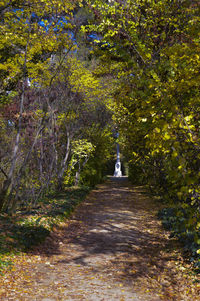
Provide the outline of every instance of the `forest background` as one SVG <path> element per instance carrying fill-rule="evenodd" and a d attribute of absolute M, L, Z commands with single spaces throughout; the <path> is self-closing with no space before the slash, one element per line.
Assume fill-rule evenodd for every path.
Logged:
<path fill-rule="evenodd" d="M 0 4 L 0 109 L 0 209 L 3 214 L 12 214 L 22 210 L 30 210 L 37 207 L 45 196 L 74 185 L 93 186 L 102 180 L 106 174 L 113 172 L 115 148 L 115 132 L 120 131 L 119 140 L 124 162 L 128 165 L 129 179 L 136 184 L 146 184 L 150 189 L 167 203 L 169 208 L 162 211 L 161 215 L 166 226 L 185 243 L 185 249 L 191 253 L 191 260 L 200 269 L 198 258 L 200 251 L 200 187 L 199 84 L 199 1 L 180 0 L 92 1 L 62 1 L 58 0 L 10 1 L 2 0 Z"/>

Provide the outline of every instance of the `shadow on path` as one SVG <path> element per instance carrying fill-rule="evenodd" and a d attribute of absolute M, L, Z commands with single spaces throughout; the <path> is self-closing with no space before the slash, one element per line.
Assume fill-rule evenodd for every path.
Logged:
<path fill-rule="evenodd" d="M 118 178 L 111 177 L 106 183 L 98 186 L 76 210 L 68 226 L 62 229 L 62 236 L 55 236 L 47 241 L 45 247 L 36 250 L 39 254 L 48 255 L 52 266 L 51 277 L 59 279 L 68 284 L 68 288 L 64 290 L 64 295 L 68 296 L 65 300 L 142 300 L 191 300 L 189 293 L 185 295 L 181 277 L 177 272 L 175 264 L 178 260 L 179 253 L 175 251 L 178 243 L 174 240 L 169 240 L 167 233 L 164 231 L 156 217 L 158 205 L 147 196 L 143 187 L 132 187 L 126 177 Z M 49 268 L 44 268 L 43 274 L 40 275 L 41 283 L 40 287 L 46 283 L 50 286 L 51 280 L 44 280 L 44 274 L 49 274 Z M 57 248 L 54 247 L 57 241 Z M 53 242 L 53 248 L 50 247 Z"/>

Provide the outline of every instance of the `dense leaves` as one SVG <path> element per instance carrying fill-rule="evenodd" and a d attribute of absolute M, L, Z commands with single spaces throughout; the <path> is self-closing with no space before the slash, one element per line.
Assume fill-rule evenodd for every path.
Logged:
<path fill-rule="evenodd" d="M 156 187 L 156 192 L 162 195 L 164 199 L 175 203 L 177 207 L 177 219 L 184 208 L 187 218 L 181 220 L 185 233 L 192 230 L 196 233 L 193 238 L 194 243 L 198 245 L 199 237 L 198 233 L 200 216 L 199 210 L 200 172 L 199 105 L 199 24 L 198 1 L 139 1 L 111 1 L 103 3 L 99 1 L 87 1 L 96 17 L 95 23 L 84 27 L 84 31 L 97 32 L 99 38 L 95 40 L 96 54 L 101 57 L 101 66 L 98 74 L 112 74 L 115 87 L 113 91 L 115 102 L 111 104 L 115 112 L 115 119 L 121 132 L 123 151 L 125 156 L 129 162 L 129 176 L 134 183 L 148 183 L 150 187 Z"/>

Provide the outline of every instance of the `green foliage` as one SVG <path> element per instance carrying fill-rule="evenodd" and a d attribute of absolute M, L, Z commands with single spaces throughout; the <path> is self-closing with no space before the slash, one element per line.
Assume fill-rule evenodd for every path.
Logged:
<path fill-rule="evenodd" d="M 81 139 L 79 140 L 74 140 L 72 143 L 72 165 L 74 165 L 74 166 L 78 163 L 80 167 L 85 163 L 87 162 L 91 154 L 95 151 L 95 147 L 89 142 L 85 139 Z"/>
<path fill-rule="evenodd" d="M 171 237 L 177 237 L 182 244 L 185 252 L 189 253 L 190 261 L 193 262 L 195 268 L 200 271 L 200 254 L 199 250 L 200 248 L 200 230 L 199 215 L 195 217 L 195 210 L 193 210 L 188 206 L 183 207 L 183 203 L 178 206 L 165 208 L 158 212 L 158 216 L 162 221 L 163 226 L 167 229 L 171 231 Z M 190 219 L 193 214 L 193 220 Z"/>
<path fill-rule="evenodd" d="M 9 260 L 2 260 L 0 257 L 0 275 L 3 275 L 3 271 L 7 269 L 12 266 L 12 262 Z"/>
<path fill-rule="evenodd" d="M 80 139 L 78 140 L 74 140 L 72 141 L 71 152 L 71 160 L 70 162 L 64 178 L 64 183 L 65 185 L 69 185 L 73 183 L 74 179 L 74 172 L 77 171 L 80 173 L 89 159 L 93 152 L 94 152 L 95 148 L 92 144 L 85 139 Z"/>
<path fill-rule="evenodd" d="M 95 146 L 95 150 L 93 154 L 89 159 L 85 166 L 84 170 L 81 174 L 81 183 L 83 183 L 86 185 L 90 186 L 94 186 L 99 183 L 105 180 L 105 176 L 110 173 L 107 168 L 107 163 L 113 158 L 113 154 L 114 138 L 113 138 L 111 129 L 109 127 L 104 129 L 103 131 L 99 129 L 96 127 L 94 131 L 87 132 L 89 136 L 90 134 L 90 138 L 92 142 Z"/>

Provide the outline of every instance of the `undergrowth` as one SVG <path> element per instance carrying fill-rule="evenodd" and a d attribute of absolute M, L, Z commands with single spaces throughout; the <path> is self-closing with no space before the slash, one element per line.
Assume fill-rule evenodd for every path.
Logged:
<path fill-rule="evenodd" d="M 177 237 L 181 243 L 185 254 L 195 269 L 197 273 L 200 273 L 200 226 L 198 221 L 195 216 L 191 212 L 191 208 L 188 207 L 184 208 L 182 204 L 172 207 L 168 207 L 164 208 L 159 211 L 158 216 L 161 220 L 164 227 L 171 232 L 171 237 Z"/>
<path fill-rule="evenodd" d="M 12 256 L 20 252 L 25 252 L 29 250 L 34 246 L 39 244 L 45 240 L 52 230 L 54 226 L 59 224 L 67 219 L 73 211 L 76 206 L 84 199 L 89 190 L 89 187 L 72 187 L 64 191 L 47 197 L 39 201 L 36 207 L 32 208 L 28 211 L 22 209 L 17 211 L 15 215 L 11 216 L 4 214 L 0 214 L 0 273 L 2 274 L 5 269 L 9 268 L 12 264 Z"/>

